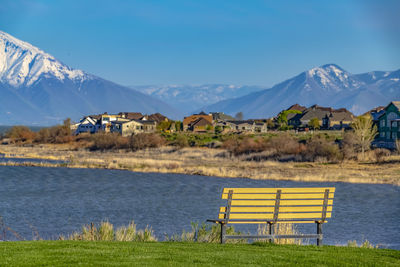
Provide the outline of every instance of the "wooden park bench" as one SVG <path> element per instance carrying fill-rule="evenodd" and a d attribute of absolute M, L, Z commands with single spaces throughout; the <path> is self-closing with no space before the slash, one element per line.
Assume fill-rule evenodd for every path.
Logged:
<path fill-rule="evenodd" d="M 322 245 L 322 224 L 327 222 L 326 219 L 331 217 L 335 187 L 328 187 L 326 188 L 223 188 L 222 198 L 227 200 L 227 207 L 220 207 L 218 219 L 214 220 L 207 220 L 221 225 L 221 243 L 225 243 L 226 239 L 268 239 L 270 240 L 282 238 L 317 238 L 317 245 Z M 281 235 L 273 233 L 273 225 L 282 223 L 315 223 L 317 226 L 317 234 L 313 234 Z M 226 224 L 268 224 L 268 235 L 226 235 Z"/>

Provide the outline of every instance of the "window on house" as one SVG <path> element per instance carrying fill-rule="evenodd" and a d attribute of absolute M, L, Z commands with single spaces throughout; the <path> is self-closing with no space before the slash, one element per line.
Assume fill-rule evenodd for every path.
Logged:
<path fill-rule="evenodd" d="M 385 120 L 381 120 L 381 127 L 384 127 L 385 125 Z"/>
<path fill-rule="evenodd" d="M 380 132 L 380 137 L 383 138 L 385 137 L 385 133 L 384 132 Z"/>

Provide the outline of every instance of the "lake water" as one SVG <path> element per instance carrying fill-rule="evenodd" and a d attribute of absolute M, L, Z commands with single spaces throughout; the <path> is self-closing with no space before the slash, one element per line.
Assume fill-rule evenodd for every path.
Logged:
<path fill-rule="evenodd" d="M 350 240 L 362 241 L 367 240 L 373 244 L 400 250 L 400 187 L 389 185 L 352 184 L 342 183 L 305 183 L 284 181 L 253 180 L 241 178 L 222 178 L 171 174 L 139 173 L 111 170 L 52 168 L 0 166 L 0 214 L 7 225 L 26 239 L 33 239 L 36 231 L 43 239 L 56 239 L 60 233 L 66 235 L 79 230 L 82 225 L 93 222 L 97 223 L 103 220 L 108 220 L 116 226 L 126 225 L 133 219 L 141 229 L 149 224 L 162 241 L 164 234 L 181 233 L 182 229 L 189 230 L 191 221 L 200 222 L 217 218 L 218 208 L 226 203 L 219 198 L 223 187 L 307 187 L 336 186 L 332 218 L 323 227 L 325 244 L 346 244 Z M 315 234 L 315 225 L 300 226 L 301 231 Z M 7 239 L 15 239 L 14 235 L 8 232 Z M 255 229 L 242 226 L 246 231 Z"/>

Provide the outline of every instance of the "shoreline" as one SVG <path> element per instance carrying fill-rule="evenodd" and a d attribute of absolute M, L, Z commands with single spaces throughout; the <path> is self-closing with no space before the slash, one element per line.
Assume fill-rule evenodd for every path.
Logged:
<path fill-rule="evenodd" d="M 301 162 L 251 161 L 245 161 L 239 158 L 224 156 L 225 151 L 221 149 L 193 148 L 176 149 L 168 147 L 134 152 L 128 151 L 118 151 L 94 152 L 83 149 L 72 149 L 64 145 L 41 145 L 26 147 L 22 147 L 11 145 L 0 145 L 0 152 L 5 158 L 26 159 L 26 162 L 0 162 L 0 166 L 24 166 L 47 167 L 88 168 L 99 169 L 124 170 L 147 173 L 164 173 L 211 176 L 225 178 L 240 178 L 274 180 L 286 180 L 302 182 L 340 182 L 374 184 L 388 184 L 400 186 L 400 156 L 392 156 L 389 160 L 379 164 L 367 162 L 363 163 L 355 162 L 331 163 Z M 29 159 L 38 160 L 49 160 L 62 161 L 62 163 L 40 162 L 29 162 Z"/>

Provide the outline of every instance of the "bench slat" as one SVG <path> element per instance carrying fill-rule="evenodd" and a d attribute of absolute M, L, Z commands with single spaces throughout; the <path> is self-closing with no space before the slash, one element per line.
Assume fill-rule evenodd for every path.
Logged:
<path fill-rule="evenodd" d="M 239 193 L 275 193 L 278 191 L 276 190 L 281 190 L 282 193 L 324 193 L 326 189 L 329 189 L 330 194 L 335 192 L 335 187 L 328 187 L 320 188 L 316 187 L 314 188 L 224 188 L 223 193 L 224 194 L 228 194 L 229 190 L 233 190 L 234 194 Z"/>
<path fill-rule="evenodd" d="M 275 204 L 275 200 L 232 200 L 232 206 L 274 206 Z M 281 200 L 280 202 L 280 206 L 304 206 L 319 205 L 323 205 L 323 200 Z M 328 200 L 328 205 L 333 205 L 333 200 Z"/>
<path fill-rule="evenodd" d="M 318 193 L 298 194 L 286 194 L 282 193 L 281 195 L 281 199 L 283 200 L 292 199 L 321 199 L 325 198 L 323 193 Z M 231 196 L 233 200 L 238 199 L 247 199 L 251 200 L 252 199 L 276 199 L 276 194 L 239 194 L 235 193 Z M 228 199 L 228 194 L 223 194 L 221 199 Z M 329 193 L 329 197 L 327 198 L 333 199 L 334 197 L 334 193 Z"/>
<path fill-rule="evenodd" d="M 295 206 L 293 207 L 281 207 L 279 208 L 279 212 L 322 212 L 323 210 L 323 206 L 313 206 L 303 207 Z M 269 207 L 238 207 L 232 206 L 230 210 L 233 213 L 238 212 L 243 213 L 264 212 L 274 212 L 274 208 L 273 206 Z M 226 207 L 220 207 L 220 212 L 226 212 Z M 331 212 L 332 210 L 332 206 L 328 206 L 326 211 Z"/>
<path fill-rule="evenodd" d="M 275 200 L 232 200 L 232 206 L 274 206 L 275 204 Z M 312 206 L 323 205 L 325 201 L 321 200 L 281 200 L 280 205 L 281 206 Z M 333 199 L 329 199 L 331 200 L 328 200 L 328 205 L 332 205 L 333 203 Z"/>
<path fill-rule="evenodd" d="M 274 213 L 230 213 L 229 218 L 229 220 L 234 219 L 273 219 L 274 217 Z M 278 215 L 278 219 L 298 219 L 302 218 L 307 219 L 321 219 L 322 217 L 322 212 L 317 212 L 319 213 L 279 213 Z M 219 213 L 219 219 L 223 219 L 225 218 L 225 214 L 223 213 Z M 330 218 L 331 216 L 331 212 L 327 212 L 326 214 L 326 218 Z"/>

